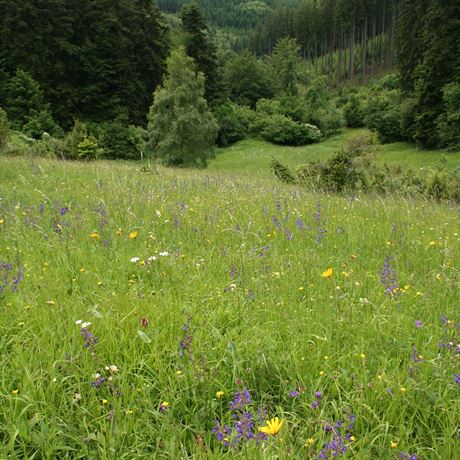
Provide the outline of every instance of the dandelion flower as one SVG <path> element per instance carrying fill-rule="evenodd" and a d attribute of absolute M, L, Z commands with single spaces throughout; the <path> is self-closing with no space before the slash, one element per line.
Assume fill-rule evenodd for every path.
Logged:
<path fill-rule="evenodd" d="M 333 274 L 333 268 L 328 268 L 328 269 L 324 271 L 321 275 L 321 277 L 326 278 L 331 278 Z"/>
<path fill-rule="evenodd" d="M 260 427 L 257 429 L 261 432 L 267 435 L 271 435 L 273 436 L 277 434 L 280 430 L 284 422 L 284 420 L 280 420 L 278 419 L 280 418 L 276 417 L 266 422 L 266 426 Z"/>
<path fill-rule="evenodd" d="M 132 240 L 137 238 L 138 234 L 138 231 L 134 231 L 136 230 L 129 232 L 128 238 Z"/>

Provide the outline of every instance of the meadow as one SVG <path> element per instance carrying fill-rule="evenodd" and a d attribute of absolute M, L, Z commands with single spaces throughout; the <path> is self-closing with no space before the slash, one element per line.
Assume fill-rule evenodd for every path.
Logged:
<path fill-rule="evenodd" d="M 323 458 L 456 460 L 460 451 L 460 411 L 459 220 L 458 205 L 395 196 L 327 195 L 276 182 L 259 162 L 247 160 L 251 181 L 230 160 L 231 149 L 222 152 L 206 171 L 171 170 L 133 163 L 101 161 L 87 164 L 43 159 L 0 158 L 0 457 L 36 459 L 72 458 L 129 459 L 143 458 L 252 459 Z"/>

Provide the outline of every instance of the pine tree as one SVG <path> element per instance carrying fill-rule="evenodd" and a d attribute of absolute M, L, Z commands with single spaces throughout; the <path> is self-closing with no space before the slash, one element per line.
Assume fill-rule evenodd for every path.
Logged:
<path fill-rule="evenodd" d="M 417 143 L 425 147 L 433 148 L 439 145 L 440 141 L 437 134 L 437 120 L 445 110 L 444 105 L 442 87 L 458 78 L 457 72 L 460 68 L 460 3 L 456 0 L 432 0 L 424 19 L 424 26 L 422 40 L 424 50 L 422 62 L 417 69 L 417 76 L 416 95 L 418 100 L 417 113 L 415 123 L 415 139 Z"/>
<path fill-rule="evenodd" d="M 214 145 L 218 128 L 217 123 L 208 108 L 204 95 L 204 75 L 200 72 L 196 73 L 196 67 L 192 59 L 185 54 L 185 50 L 181 47 L 173 52 L 167 61 L 167 71 L 168 75 L 162 87 L 157 88 L 154 94 L 154 100 L 148 116 L 148 130 L 147 153 L 163 161 L 166 165 L 181 166 L 206 166 L 208 158 L 212 157 Z"/>
<path fill-rule="evenodd" d="M 220 97 L 220 87 L 215 46 L 209 36 L 207 27 L 198 6 L 195 2 L 191 2 L 184 5 L 181 11 L 181 18 L 183 33 L 183 43 L 185 47 L 187 55 L 194 59 L 198 71 L 203 73 L 205 77 L 205 96 L 208 103 L 212 104 Z"/>
<path fill-rule="evenodd" d="M 45 103 L 44 96 L 39 84 L 26 72 L 18 68 L 14 77 L 10 79 L 7 85 L 8 93 L 6 103 L 7 112 L 13 128 L 19 130 L 23 130 L 34 138 L 40 138 L 44 131 L 56 135 L 60 134 L 60 129 L 54 121 L 49 104 Z"/>

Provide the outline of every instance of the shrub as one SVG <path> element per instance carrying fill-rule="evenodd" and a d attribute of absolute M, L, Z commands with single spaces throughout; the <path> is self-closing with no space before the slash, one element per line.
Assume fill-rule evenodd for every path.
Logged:
<path fill-rule="evenodd" d="M 271 170 L 276 177 L 281 181 L 285 183 L 292 184 L 296 182 L 295 178 L 289 169 L 289 168 L 280 163 L 279 161 L 273 158 L 271 162 Z"/>
<path fill-rule="evenodd" d="M 344 105 L 343 110 L 344 117 L 346 126 L 351 128 L 364 127 L 364 117 L 365 115 L 362 101 L 360 97 L 355 94 L 351 94 L 348 98 L 348 102 Z"/>
<path fill-rule="evenodd" d="M 298 123 L 283 115 L 274 115 L 270 116 L 261 114 L 253 125 L 253 130 L 258 131 L 262 137 L 266 140 L 277 144 L 297 146 L 317 142 L 321 139 L 321 133 L 316 126 Z"/>
<path fill-rule="evenodd" d="M 82 159 L 87 160 L 99 158 L 103 153 L 103 149 L 100 148 L 95 137 L 88 135 L 86 124 L 78 120 L 75 120 L 73 128 L 64 138 L 62 146 L 62 153 L 65 159 Z"/>
<path fill-rule="evenodd" d="M 414 98 L 407 98 L 402 101 L 400 107 L 400 123 L 401 135 L 404 139 L 409 140 L 413 140 L 415 133 L 415 123 L 417 111 L 417 100 Z"/>
<path fill-rule="evenodd" d="M 145 132 L 142 128 L 130 125 L 126 117 L 120 117 L 114 120 L 88 126 L 90 131 L 98 141 L 104 152 L 104 157 L 112 159 L 140 159 L 142 155 Z"/>
<path fill-rule="evenodd" d="M 6 112 L 1 108 L 0 109 L 0 152 L 4 151 L 6 149 L 8 142 L 10 131 L 10 127 Z"/>
<path fill-rule="evenodd" d="M 303 102 L 305 105 L 305 109 L 303 121 L 317 126 L 318 128 L 324 136 L 328 136 L 343 126 L 343 115 L 340 109 L 335 104 L 331 98 L 324 78 L 318 78 L 311 84 L 306 93 Z"/>
<path fill-rule="evenodd" d="M 250 120 L 253 116 L 253 112 L 248 108 L 239 106 L 231 102 L 227 102 L 216 108 L 214 114 L 219 125 L 219 129 L 216 141 L 218 146 L 226 146 L 243 139 L 246 137 L 249 129 Z"/>
<path fill-rule="evenodd" d="M 460 150 L 460 83 L 452 83 L 443 87 L 443 99 L 445 110 L 445 112 L 438 118 L 437 125 L 438 136 L 440 141 L 440 146 L 449 149 Z"/>
<path fill-rule="evenodd" d="M 404 139 L 401 129 L 401 110 L 399 101 L 400 95 L 398 91 L 393 90 L 373 94 L 368 100 L 366 104 L 364 121 L 366 126 L 377 133 L 379 140 L 383 143 L 387 143 L 399 141 Z"/>

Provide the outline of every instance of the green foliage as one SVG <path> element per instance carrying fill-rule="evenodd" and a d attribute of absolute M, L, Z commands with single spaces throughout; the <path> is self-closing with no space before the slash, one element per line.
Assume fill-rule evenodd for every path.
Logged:
<path fill-rule="evenodd" d="M 439 116 L 437 124 L 438 134 L 441 147 L 442 147 L 454 150 L 460 150 L 460 83 L 452 83 L 443 87 L 444 113 Z"/>
<path fill-rule="evenodd" d="M 130 125 L 127 117 L 119 117 L 112 121 L 91 125 L 90 130 L 98 140 L 98 142 L 103 149 L 105 158 L 118 159 L 140 159 L 142 155 L 145 132 L 143 128 Z"/>
<path fill-rule="evenodd" d="M 301 75 L 301 65 L 302 61 L 300 55 L 300 48 L 295 39 L 283 38 L 277 42 L 275 47 L 268 60 L 271 70 L 271 77 L 274 87 L 276 95 L 282 95 L 286 94 L 294 96 L 298 94 L 298 85 Z"/>
<path fill-rule="evenodd" d="M 130 123 L 145 124 L 145 116 L 151 101 L 151 95 L 157 84 L 161 82 L 165 59 L 169 51 L 169 42 L 163 16 L 153 2 L 144 0 L 125 0 L 121 1 L 103 0 L 96 1 L 50 0 L 37 2 L 33 0 L 0 0 L 0 64 L 10 76 L 20 67 L 31 74 L 43 90 L 46 101 L 51 103 L 53 113 L 61 126 L 69 130 L 75 118 L 96 122 L 114 119 L 121 110 L 126 110 Z"/>
<path fill-rule="evenodd" d="M 103 153 L 103 149 L 99 146 L 96 138 L 88 134 L 87 125 L 79 120 L 75 120 L 73 128 L 64 138 L 62 148 L 62 153 L 65 159 L 80 160 L 92 160 L 101 157 Z"/>
<path fill-rule="evenodd" d="M 183 33 L 183 44 L 185 47 L 187 55 L 193 58 L 198 72 L 202 72 L 205 77 L 205 97 L 208 103 L 212 103 L 218 99 L 221 95 L 221 91 L 217 64 L 216 49 L 208 34 L 207 27 L 198 5 L 193 1 L 183 5 L 180 16 L 181 18 Z"/>
<path fill-rule="evenodd" d="M 95 160 L 101 157 L 103 153 L 103 149 L 98 146 L 96 139 L 91 137 L 87 137 L 77 144 L 77 159 L 82 160 Z"/>
<path fill-rule="evenodd" d="M 287 167 L 274 158 L 273 157 L 270 167 L 272 172 L 280 181 L 288 184 L 292 184 L 296 182 L 294 175 L 291 172 L 288 167 Z"/>
<path fill-rule="evenodd" d="M 372 94 L 367 101 L 365 108 L 365 117 L 364 121 L 366 126 L 377 133 L 382 143 L 388 143 L 398 141 L 404 139 L 401 127 L 400 93 L 396 90 L 389 90 L 387 91 Z"/>
<path fill-rule="evenodd" d="M 173 52 L 167 62 L 168 75 L 163 86 L 158 88 L 154 94 L 154 100 L 149 113 L 146 149 L 149 154 L 159 159 L 168 165 L 183 166 L 206 166 L 208 159 L 213 156 L 213 149 L 218 130 L 217 122 L 208 108 L 204 95 L 204 77 L 202 73 L 196 73 L 194 64 L 192 59 L 186 55 L 183 47 Z"/>
<path fill-rule="evenodd" d="M 269 115 L 261 114 L 252 125 L 251 129 L 256 132 L 260 133 L 261 137 L 266 140 L 276 144 L 298 146 L 318 142 L 321 138 L 321 133 L 317 127 L 309 124 L 296 122 L 290 118 L 280 114 Z"/>
<path fill-rule="evenodd" d="M 348 98 L 348 102 L 344 105 L 343 109 L 343 113 L 346 126 L 351 128 L 364 127 L 364 118 L 365 116 L 362 96 L 355 94 L 351 94 Z"/>
<path fill-rule="evenodd" d="M 0 152 L 4 151 L 8 144 L 8 141 L 10 133 L 10 126 L 6 112 L 0 107 Z"/>
<path fill-rule="evenodd" d="M 44 131 L 54 135 L 58 135 L 62 132 L 53 119 L 51 112 L 50 105 L 45 103 L 44 96 L 39 84 L 34 80 L 30 74 L 18 68 L 14 77 L 10 79 L 7 85 L 8 90 L 6 104 L 7 112 L 13 128 L 17 130 L 22 130 L 30 136 L 37 139 L 41 137 Z"/>
<path fill-rule="evenodd" d="M 324 136 L 327 136 L 335 132 L 341 127 L 343 126 L 343 116 L 341 111 L 335 104 L 328 91 L 326 80 L 323 78 L 318 78 L 313 80 L 307 89 L 303 101 L 305 105 L 305 110 L 304 121 L 305 121 L 318 127 Z"/>
<path fill-rule="evenodd" d="M 219 126 L 216 142 L 218 146 L 227 146 L 245 138 L 248 133 L 250 122 L 254 117 L 252 111 L 248 108 L 242 107 L 230 102 L 227 102 L 219 106 L 214 110 L 214 116 L 215 116 Z"/>
<path fill-rule="evenodd" d="M 248 52 L 244 52 L 240 54 L 235 54 L 226 61 L 224 68 L 224 80 L 226 89 L 231 100 L 241 105 L 247 105 L 254 109 L 257 101 L 262 98 L 269 98 L 273 95 L 272 86 L 269 76 L 269 70 L 267 66 L 261 62 L 252 54 Z"/>

